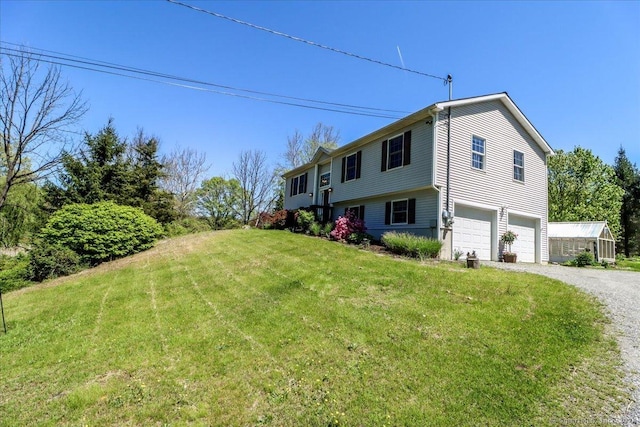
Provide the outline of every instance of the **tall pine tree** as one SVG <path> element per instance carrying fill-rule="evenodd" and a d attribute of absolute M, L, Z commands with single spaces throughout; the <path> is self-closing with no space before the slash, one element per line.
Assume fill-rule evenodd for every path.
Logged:
<path fill-rule="evenodd" d="M 618 155 L 615 159 L 614 169 L 618 180 L 618 184 L 624 191 L 620 213 L 620 224 L 621 228 L 620 233 L 618 251 L 624 253 L 627 257 L 640 253 L 640 172 L 636 166 L 630 162 L 623 147 L 619 148 Z"/>

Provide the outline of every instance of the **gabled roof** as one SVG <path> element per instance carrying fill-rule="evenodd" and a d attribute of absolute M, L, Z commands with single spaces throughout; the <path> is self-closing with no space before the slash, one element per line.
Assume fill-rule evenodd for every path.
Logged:
<path fill-rule="evenodd" d="M 361 146 L 399 130 L 411 124 L 428 118 L 438 112 L 450 107 L 458 107 L 472 104 L 497 100 L 501 101 L 528 133 L 547 155 L 551 155 L 555 154 L 553 150 L 550 146 L 511 99 L 506 92 L 502 93 L 438 102 L 409 115 L 345 145 L 330 151 L 330 156 L 337 156 L 348 153 Z M 301 166 L 285 173 L 283 176 L 289 176 L 301 172 L 309 167 L 309 165 L 314 163 L 319 153 L 317 151 L 314 159 L 309 163 Z"/>
<path fill-rule="evenodd" d="M 494 100 L 500 100 L 513 115 L 516 119 L 531 136 L 546 154 L 551 155 L 555 154 L 553 150 L 550 146 L 526 117 L 509 96 L 507 92 L 504 92 L 495 94 L 440 102 L 433 105 L 439 112 L 450 106 L 455 107 Z"/>
<path fill-rule="evenodd" d="M 606 221 L 586 221 L 584 222 L 549 222 L 548 225 L 548 233 L 547 231 L 548 238 L 598 238 L 602 233 L 603 229 L 608 228 Z"/>

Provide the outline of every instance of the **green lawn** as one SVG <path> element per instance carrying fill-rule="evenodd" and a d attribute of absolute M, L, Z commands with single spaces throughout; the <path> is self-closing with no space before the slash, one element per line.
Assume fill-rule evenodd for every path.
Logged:
<path fill-rule="evenodd" d="M 636 258 L 621 259 L 616 261 L 617 266 L 624 269 L 629 269 L 635 271 L 640 271 L 640 257 L 634 257 Z"/>
<path fill-rule="evenodd" d="M 0 337 L 0 425 L 254 425 L 295 426 L 556 425 L 566 419 L 592 419 L 613 414 L 629 401 L 622 386 L 616 342 L 604 333 L 607 324 L 598 305 L 589 297 L 552 279 L 491 269 L 467 270 L 453 263 L 427 264 L 382 256 L 332 242 L 278 231 L 239 230 L 195 235 L 162 242 L 153 250 L 70 277 L 4 295 L 9 334 Z"/>

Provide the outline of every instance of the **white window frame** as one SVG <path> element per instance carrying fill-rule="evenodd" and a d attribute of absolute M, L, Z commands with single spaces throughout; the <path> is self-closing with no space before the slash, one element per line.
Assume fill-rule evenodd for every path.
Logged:
<path fill-rule="evenodd" d="M 471 165 L 473 169 L 478 170 L 486 170 L 486 139 L 473 135 L 472 138 L 472 142 L 471 149 L 472 153 L 471 160 Z M 482 147 L 483 151 L 482 152 L 475 150 L 476 141 L 482 141 Z M 481 164 L 480 168 L 475 165 L 476 161 L 475 156 L 479 156 L 479 161 Z"/>
<path fill-rule="evenodd" d="M 331 171 L 330 171 L 320 174 L 319 187 L 320 188 L 329 187 L 331 184 Z M 322 177 L 326 175 L 329 175 L 328 182 L 327 184 L 322 184 Z"/>
<path fill-rule="evenodd" d="M 408 224 L 409 214 L 409 200 L 407 197 L 406 199 L 402 199 L 394 200 L 391 201 L 390 223 L 390 225 L 404 225 Z M 405 221 L 403 222 L 394 222 L 394 208 L 395 204 L 400 202 L 404 202 L 406 203 L 405 214 Z"/>
<path fill-rule="evenodd" d="M 404 148 L 405 150 L 404 141 L 404 133 L 403 133 L 388 139 L 387 146 L 387 170 L 390 170 L 400 168 L 404 166 Z M 400 144 L 401 148 L 399 154 L 400 152 L 400 164 L 396 166 L 391 166 L 391 141 L 396 139 L 400 138 L 401 142 Z"/>
<path fill-rule="evenodd" d="M 357 169 L 358 165 L 357 158 L 358 151 L 349 155 L 345 156 L 345 160 L 344 181 L 345 182 L 353 181 L 357 179 L 358 172 Z M 355 164 L 353 169 L 354 173 L 353 178 L 349 179 L 348 174 L 349 176 L 349 168 L 348 164 L 351 157 L 355 158 L 354 159 Z"/>
<path fill-rule="evenodd" d="M 525 180 L 525 170 L 524 153 L 516 150 L 513 150 L 513 180 L 517 181 L 518 182 L 524 182 Z M 516 164 L 516 154 L 520 154 L 521 156 L 521 165 Z M 518 178 L 516 172 L 518 169 L 520 172 L 520 178 Z"/>

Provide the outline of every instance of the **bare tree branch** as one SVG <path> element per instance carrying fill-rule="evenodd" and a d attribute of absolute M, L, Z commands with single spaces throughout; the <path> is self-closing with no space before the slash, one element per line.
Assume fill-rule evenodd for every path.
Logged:
<path fill-rule="evenodd" d="M 234 177 L 240 184 L 242 190 L 241 195 L 240 205 L 242 220 L 244 224 L 248 224 L 253 217 L 260 212 L 268 209 L 275 199 L 273 190 L 276 176 L 267 164 L 266 154 L 260 150 L 241 151 L 238 161 L 233 163 L 232 169 L 232 173 Z"/>
<path fill-rule="evenodd" d="M 160 187 L 174 195 L 176 209 L 179 215 L 183 217 L 189 215 L 194 211 L 196 200 L 195 193 L 201 182 L 204 176 L 211 166 L 207 163 L 205 154 L 189 148 L 184 148 L 180 149 L 176 148 L 168 155 L 163 156 L 162 160 L 164 175 L 160 182 Z"/>
<path fill-rule="evenodd" d="M 89 107 L 73 90 L 70 85 L 62 80 L 59 67 L 52 66 L 42 71 L 38 59 L 23 49 L 20 54 L 5 54 L 0 59 L 0 124 L 3 149 L 0 161 L 0 174 L 6 178 L 0 187 L 0 208 L 5 204 L 9 192 L 14 185 L 31 182 L 41 178 L 59 164 L 68 141 L 63 134 L 66 128 L 80 120 Z"/>

